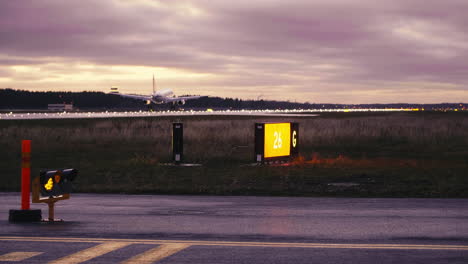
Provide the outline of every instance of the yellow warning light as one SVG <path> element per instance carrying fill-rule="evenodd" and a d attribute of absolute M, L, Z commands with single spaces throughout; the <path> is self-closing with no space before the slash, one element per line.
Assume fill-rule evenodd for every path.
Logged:
<path fill-rule="evenodd" d="M 47 191 L 53 190 L 52 189 L 53 187 L 53 183 L 52 178 L 49 178 L 48 181 L 44 186 Z"/>
<path fill-rule="evenodd" d="M 208 112 L 213 112 L 213 109 L 209 108 L 205 111 Z"/>
<path fill-rule="evenodd" d="M 290 156 L 290 146 L 291 136 L 290 123 L 273 123 L 271 124 L 265 124 L 265 133 L 264 156 L 265 158 L 285 156 Z"/>

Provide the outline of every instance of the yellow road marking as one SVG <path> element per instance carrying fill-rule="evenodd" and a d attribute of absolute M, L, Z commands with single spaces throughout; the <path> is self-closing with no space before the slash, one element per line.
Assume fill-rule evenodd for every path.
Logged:
<path fill-rule="evenodd" d="M 118 249 L 122 248 L 131 244 L 127 242 L 107 242 L 75 253 L 54 261 L 48 263 L 53 264 L 70 264 L 81 263 L 97 257 Z"/>
<path fill-rule="evenodd" d="M 29 258 L 42 254 L 44 252 L 11 252 L 0 256 L 0 261 L 22 261 Z"/>
<path fill-rule="evenodd" d="M 174 254 L 190 246 L 191 245 L 181 244 L 164 244 L 162 245 L 157 247 L 149 250 L 133 257 L 121 263 L 124 264 L 149 264 L 160 260 L 164 258 Z"/>
<path fill-rule="evenodd" d="M 313 248 L 333 248 L 356 249 L 400 249 L 409 250 L 414 249 L 437 250 L 459 250 L 468 251 L 468 245 L 450 245 L 398 244 L 362 244 L 340 243 L 286 243 L 264 242 L 241 242 L 219 241 L 196 241 L 174 240 L 157 240 L 135 239 L 115 239 L 93 238 L 70 238 L 48 237 L 0 237 L 0 241 L 20 241 L 53 242 L 95 243 L 120 242 L 131 244 L 183 244 L 193 246 L 230 246 L 259 247 L 276 247 Z"/>

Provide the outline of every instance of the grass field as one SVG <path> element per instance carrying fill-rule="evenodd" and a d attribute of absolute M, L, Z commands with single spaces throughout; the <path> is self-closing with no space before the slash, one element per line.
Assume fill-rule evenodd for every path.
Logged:
<path fill-rule="evenodd" d="M 340 196 L 379 197 L 468 197 L 468 113 L 419 112 L 415 113 L 345 113 L 323 114 L 317 117 L 279 118 L 229 117 L 134 118 L 63 120 L 0 120 L 0 191 L 18 191 L 20 184 L 20 139 L 32 139 L 32 172 L 35 177 L 41 169 L 76 167 L 80 172 L 75 184 L 77 192 L 157 193 L 202 194 Z M 300 123 L 300 156 L 289 166 L 252 166 L 254 155 L 254 122 L 293 121 Z M 163 165 L 171 160 L 171 123 L 177 121 L 184 122 L 184 149 L 186 162 L 203 163 L 201 167 L 177 167 Z"/>

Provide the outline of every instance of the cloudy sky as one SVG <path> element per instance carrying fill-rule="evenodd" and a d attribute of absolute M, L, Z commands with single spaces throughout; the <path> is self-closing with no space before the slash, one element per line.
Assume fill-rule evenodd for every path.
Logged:
<path fill-rule="evenodd" d="M 107 91 L 114 84 L 123 92 L 144 94 L 151 92 L 152 73 L 156 75 L 157 88 L 172 88 L 176 94 L 197 94 L 248 99 L 286 100 L 302 102 L 331 103 L 368 103 L 409 102 L 422 103 L 445 102 L 468 102 L 468 0 L 301 0 L 295 1 L 273 0 L 223 1 L 207 0 L 185 1 L 123 0 L 86 0 L 74 1 L 52 0 L 0 0 L 0 87 L 38 91 L 47 90 L 74 91 Z"/>

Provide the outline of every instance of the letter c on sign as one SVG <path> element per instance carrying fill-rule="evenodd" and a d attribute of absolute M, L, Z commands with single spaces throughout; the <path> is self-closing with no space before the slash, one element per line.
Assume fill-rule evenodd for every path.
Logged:
<path fill-rule="evenodd" d="M 294 129 L 292 136 L 292 143 L 294 148 L 295 148 L 297 143 L 296 134 L 297 134 L 295 130 Z"/>

